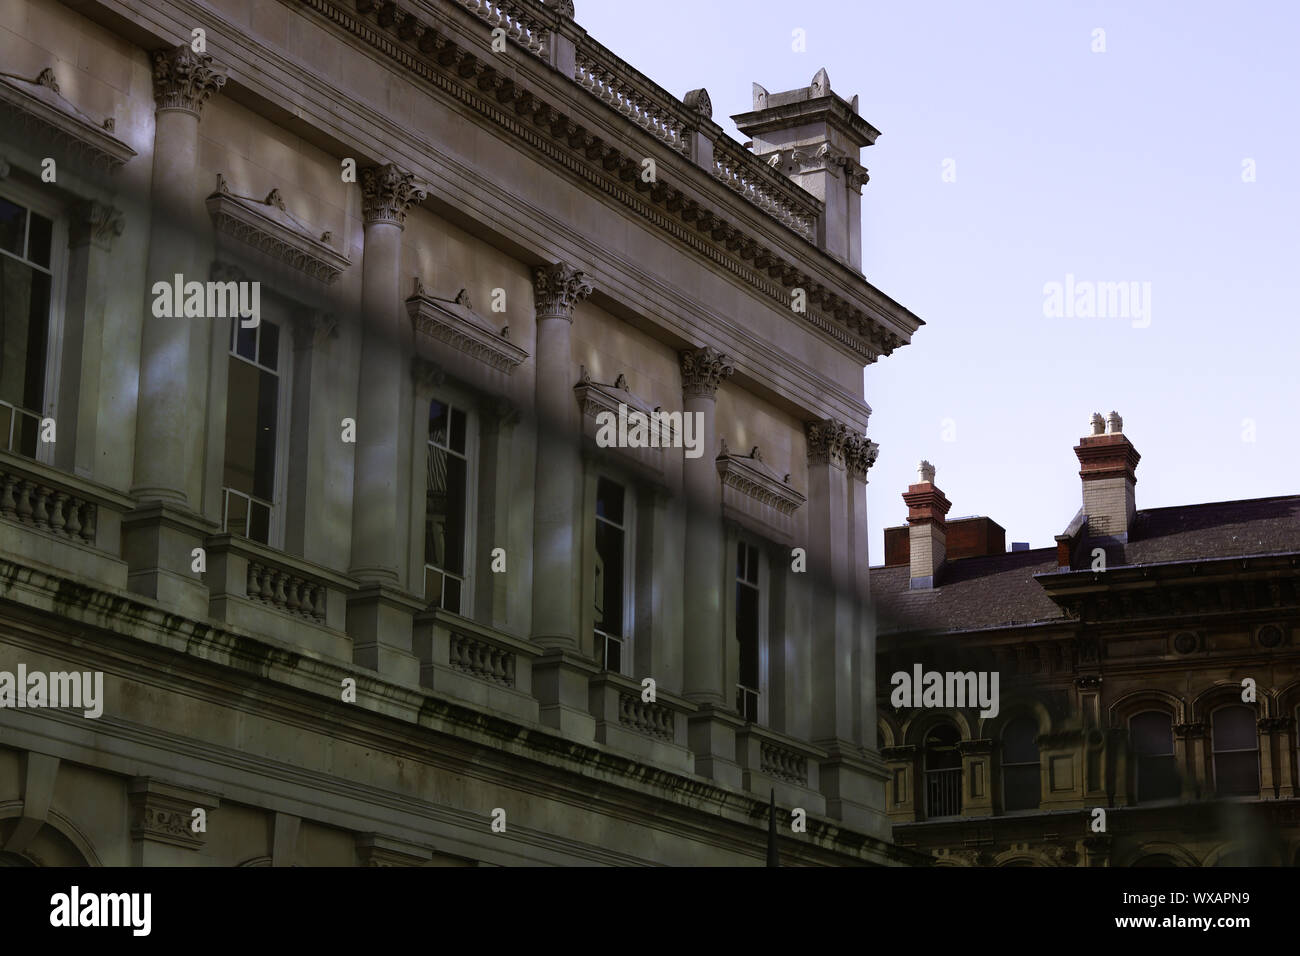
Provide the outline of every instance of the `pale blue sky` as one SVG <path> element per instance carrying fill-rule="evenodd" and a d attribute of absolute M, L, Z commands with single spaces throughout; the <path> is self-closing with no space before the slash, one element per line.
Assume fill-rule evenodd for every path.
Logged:
<path fill-rule="evenodd" d="M 937 465 L 937 483 L 953 503 L 952 515 L 988 514 L 1007 529 L 1007 540 L 1050 546 L 1081 504 L 1075 445 L 1093 411 L 1118 410 L 1139 453 L 1137 504 L 1141 508 L 1300 493 L 1300 307 L 1300 58 L 1295 55 L 1300 6 L 1291 3 L 1127 2 L 849 2 L 577 0 L 577 21 L 594 37 L 678 96 L 697 86 L 709 89 L 716 120 L 741 141 L 728 116 L 750 109 L 752 81 L 774 92 L 805 86 L 823 65 L 837 94 L 861 96 L 860 113 L 883 134 L 862 156 L 873 177 L 864 191 L 864 274 L 874 284 L 927 321 L 911 344 L 866 370 L 866 397 L 873 410 L 870 434 L 882 447 L 869 487 L 872 563 L 882 561 L 881 530 L 906 519 L 901 496 L 922 457 Z M 1078 280 L 1150 282 L 1150 327 L 1125 318 L 1045 318 L 1044 284 Z M 807 52 L 791 51 L 795 28 L 806 30 Z M 942 181 L 943 160 L 955 160 L 956 182 Z M 1092 53 L 1095 28 L 1105 30 L 1105 53 Z M 1255 162 L 1256 182 L 1241 181 L 1245 159 Z M 944 419 L 951 419 L 956 440 L 944 441 Z"/>

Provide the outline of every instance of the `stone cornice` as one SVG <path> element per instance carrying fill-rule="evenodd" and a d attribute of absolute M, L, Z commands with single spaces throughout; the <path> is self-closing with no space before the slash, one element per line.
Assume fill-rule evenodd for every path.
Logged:
<path fill-rule="evenodd" d="M 111 169 L 119 167 L 137 155 L 135 150 L 114 135 L 115 121 L 111 117 L 98 125 L 63 96 L 52 69 L 46 67 L 33 81 L 9 74 L 0 74 L 0 104 L 19 123 L 30 127 L 60 143 L 66 143 L 89 158 L 93 164 L 101 164 Z"/>
<path fill-rule="evenodd" d="M 571 322 L 573 310 L 579 301 L 586 299 L 593 291 L 593 285 L 584 272 L 571 268 L 561 262 L 536 267 L 533 273 L 533 283 L 536 318 L 562 318 Z"/>
<path fill-rule="evenodd" d="M 482 59 L 426 23 L 418 40 L 401 35 L 412 16 L 388 18 L 376 13 L 378 30 L 336 0 L 300 0 L 310 8 L 509 131 L 728 270 L 783 307 L 788 307 L 790 287 L 799 286 L 808 292 L 810 308 L 800 316 L 866 364 L 902 345 L 922 321 L 874 288 L 865 286 L 872 304 L 865 308 L 852 300 L 861 297 L 865 280 L 812 246 L 790 247 L 800 262 L 791 262 L 784 250 L 774 250 L 763 228 L 755 229 L 751 213 L 736 210 L 722 215 L 701 206 L 700 197 L 714 203 L 727 197 L 699 182 L 701 174 L 728 184 L 743 196 L 753 196 L 748 180 L 730 182 L 726 170 L 707 172 L 689 164 L 673 170 L 680 182 L 665 182 L 669 156 L 662 157 L 657 184 L 640 182 L 640 159 L 651 154 L 641 145 L 626 152 L 606 141 L 609 134 L 598 122 L 545 101 L 527 82 L 530 71 L 522 68 L 499 74 L 500 55 Z M 767 176 L 799 194 L 803 191 L 760 162 L 744 168 L 750 178 Z M 741 199 L 741 204 L 762 214 L 762 203 Z M 647 130 L 661 128 L 657 121 L 646 124 L 628 117 Z M 701 118 L 681 104 L 682 115 Z M 495 106 L 485 94 L 490 93 L 505 109 Z M 826 284 L 828 280 L 844 288 L 844 293 Z M 589 110 L 574 104 L 580 114 Z"/>
<path fill-rule="evenodd" d="M 679 355 L 684 395 L 701 395 L 713 397 L 722 381 L 734 372 L 734 364 L 729 356 L 710 346 L 681 351 Z"/>
<path fill-rule="evenodd" d="M 414 175 L 403 171 L 393 164 L 386 164 L 374 167 L 367 167 L 361 171 L 361 181 L 363 221 L 367 224 L 392 224 L 403 228 L 409 206 L 422 202 L 427 196 L 427 189 L 421 184 L 416 182 Z"/>
<path fill-rule="evenodd" d="M 325 284 L 331 284 L 351 262 L 330 245 L 331 233 L 325 232 L 318 235 L 289 212 L 278 189 L 272 190 L 263 201 L 231 192 L 223 176 L 218 174 L 217 188 L 205 202 L 217 232 L 227 235 Z"/>
<path fill-rule="evenodd" d="M 427 290 L 417 276 L 414 281 L 414 291 L 406 301 L 406 308 L 416 332 L 431 337 L 499 371 L 509 374 L 527 358 L 528 352 L 508 340 L 508 327 L 497 330 L 472 308 L 466 290 L 462 289 L 451 299 L 436 296 Z"/>
<path fill-rule="evenodd" d="M 187 42 L 175 46 L 155 51 L 152 55 L 154 97 L 158 110 L 183 110 L 198 116 L 206 102 L 225 85 L 227 77 L 223 68 L 217 66 L 209 54 L 195 53 Z"/>
<path fill-rule="evenodd" d="M 613 384 L 595 382 L 584 365 L 580 367 L 580 380 L 574 387 L 575 397 L 582 413 L 583 433 L 593 443 L 598 433 L 597 416 L 604 411 L 619 417 L 619 404 L 625 405 L 629 412 L 640 412 L 652 423 L 654 413 L 661 412 L 661 408 L 632 393 L 623 374 L 619 374 Z M 659 426 L 658 443 L 653 446 L 626 446 L 616 445 L 599 449 L 601 454 L 617 456 L 653 485 L 660 486 L 664 481 L 668 450 L 682 437 L 672 426 L 670 420 L 664 419 Z"/>

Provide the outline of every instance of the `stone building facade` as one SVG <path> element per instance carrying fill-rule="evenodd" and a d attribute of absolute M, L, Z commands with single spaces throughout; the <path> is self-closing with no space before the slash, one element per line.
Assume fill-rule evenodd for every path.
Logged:
<path fill-rule="evenodd" d="M 886 529 L 886 566 L 871 571 L 879 616 L 879 740 L 890 775 L 888 807 L 897 842 L 956 865 L 1138 866 L 1300 865 L 1300 803 L 1296 722 L 1300 715 L 1300 495 L 1143 510 L 1136 506 L 1136 470 L 1140 457 L 1113 411 L 1106 422 L 1098 414 L 1077 446 L 1083 505 L 1051 549 L 1005 548 L 1002 528 L 988 518 L 946 519 L 950 506 L 931 469 L 903 495 L 910 508 L 907 527 Z M 999 707 L 960 706 L 961 699 L 891 702 L 897 672 L 912 673 L 919 662 L 923 672 L 999 674 Z"/>
<path fill-rule="evenodd" d="M 676 98 L 586 34 L 569 4 L 525 0 L 7 0 L 0 34 L 5 348 L 0 389 L 0 681 L 5 673 L 103 675 L 98 717 L 36 693 L 0 706 L 0 859 L 15 865 L 761 864 L 768 800 L 807 812 L 805 833 L 783 826 L 785 863 L 913 863 L 891 844 L 877 726 L 864 484 L 877 447 L 867 439 L 862 367 L 908 342 L 921 321 L 863 278 L 859 152 L 879 135 L 819 72 L 806 89 L 755 95 L 743 146 L 721 131 L 704 89 Z M 629 414 L 667 415 L 662 442 L 602 441 L 602 422 Z"/>

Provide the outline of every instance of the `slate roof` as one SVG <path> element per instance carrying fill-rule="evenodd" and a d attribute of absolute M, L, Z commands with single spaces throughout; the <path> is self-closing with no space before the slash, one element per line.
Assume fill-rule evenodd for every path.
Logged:
<path fill-rule="evenodd" d="M 1064 621 L 1067 617 L 1034 579 L 1035 574 L 1058 572 L 1055 547 L 956 560 L 942 567 L 935 589 L 910 590 L 908 565 L 871 568 L 871 587 L 881 633 L 927 630 L 957 631 Z M 1300 551 L 1300 495 L 1139 510 L 1128 543 L 1107 547 L 1109 567 Z"/>

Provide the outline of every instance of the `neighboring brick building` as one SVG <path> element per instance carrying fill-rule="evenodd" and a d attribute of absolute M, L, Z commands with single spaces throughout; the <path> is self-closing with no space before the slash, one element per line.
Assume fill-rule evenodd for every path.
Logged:
<path fill-rule="evenodd" d="M 880 742 L 891 775 L 888 798 L 896 842 L 935 854 L 941 862 L 983 865 L 1212 865 L 1300 863 L 1300 810 L 1296 724 L 1300 711 L 1300 495 L 1140 510 L 1135 498 L 1137 452 L 1112 411 L 1108 431 L 1099 414 L 1077 447 L 1084 505 L 1052 548 L 1004 552 L 999 527 L 985 519 L 946 522 L 948 504 L 929 467 L 907 493 L 909 525 L 885 530 L 887 566 L 872 569 L 872 593 L 878 609 Z M 920 663 L 926 672 L 996 671 L 1000 677 L 1000 710 L 981 718 L 975 708 L 891 707 L 891 675 Z M 1105 833 L 1092 831 L 1093 808 L 1107 809 Z M 1256 701 L 1242 702 L 1244 679 L 1255 681 Z M 959 523 L 966 530 L 960 553 L 949 544 Z"/>

